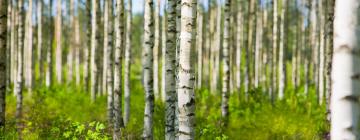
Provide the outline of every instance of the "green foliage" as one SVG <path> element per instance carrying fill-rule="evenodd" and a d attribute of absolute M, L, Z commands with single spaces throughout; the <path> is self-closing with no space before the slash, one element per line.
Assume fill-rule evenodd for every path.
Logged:
<path fill-rule="evenodd" d="M 261 88 L 251 90 L 248 94 L 248 98 L 245 100 L 245 93 L 241 92 L 235 92 L 231 93 L 229 104 L 229 109 L 230 113 L 228 125 L 224 126 L 224 121 L 221 115 L 221 98 L 220 93 L 211 93 L 205 88 L 196 91 L 196 138 L 203 140 L 213 139 L 218 140 L 243 139 L 265 140 L 272 139 L 323 139 L 326 134 L 329 130 L 329 126 L 326 120 L 325 110 L 325 106 L 319 106 L 316 99 L 315 89 L 310 85 L 308 97 L 303 94 L 303 87 L 294 89 L 291 84 L 288 84 L 284 100 L 271 103 L 268 93 L 263 92 Z M 106 95 L 99 95 L 95 102 L 91 104 L 90 95 L 82 87 L 82 85 L 76 86 L 72 83 L 65 85 L 55 85 L 49 88 L 42 86 L 36 87 L 31 95 L 25 92 L 24 99 L 24 114 L 22 122 L 24 126 L 23 133 L 23 139 L 111 139 L 112 133 L 112 128 L 108 128 L 106 117 Z M 131 96 L 130 119 L 122 134 L 123 139 L 141 139 L 144 115 L 144 91 L 141 82 L 141 69 L 140 65 L 133 65 L 131 77 Z M 10 90 L 7 96 L 7 106 L 6 115 L 7 121 L 5 130 L 1 130 L 6 135 L 0 135 L 0 139 L 17 139 L 15 114 L 16 104 L 16 99 Z M 164 139 L 164 119 L 165 115 L 164 110 L 164 104 L 158 99 L 156 99 L 154 113 L 154 139 L 159 140 Z M 136 58 L 135 63 L 140 63 Z"/>

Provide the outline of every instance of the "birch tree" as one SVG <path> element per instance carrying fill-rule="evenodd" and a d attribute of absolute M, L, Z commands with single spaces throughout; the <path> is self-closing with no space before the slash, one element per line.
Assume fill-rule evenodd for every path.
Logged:
<path fill-rule="evenodd" d="M 359 139 L 358 122 L 359 124 L 359 95 L 360 85 L 359 81 L 360 75 L 359 76 L 360 70 L 359 65 L 360 61 L 360 57 L 357 55 L 360 50 L 358 33 L 359 25 L 359 1 L 355 0 L 342 1 L 338 0 L 335 5 L 334 35 L 334 42 L 333 69 L 331 74 L 333 83 L 332 90 L 333 95 L 331 97 L 331 139 Z"/>
<path fill-rule="evenodd" d="M 198 64 L 197 62 L 198 67 L 197 72 L 197 88 L 201 88 L 202 86 L 202 80 L 203 72 L 202 74 L 203 68 L 203 23 L 203 15 L 202 4 L 202 0 L 200 0 L 198 4 L 197 5 L 197 29 L 196 42 L 197 52 L 198 50 L 197 58 Z"/>
<path fill-rule="evenodd" d="M 53 80 L 53 61 L 54 63 L 53 56 L 53 47 L 54 33 L 52 29 L 54 29 L 54 19 L 51 15 L 50 17 L 50 24 L 51 28 L 49 32 L 49 36 L 50 40 L 46 51 L 47 54 L 46 59 L 47 63 L 46 76 L 46 86 L 48 87 L 52 84 Z M 53 11 L 52 7 L 53 3 L 53 0 L 50 0 L 49 5 L 49 14 L 52 15 L 53 15 Z"/>
<path fill-rule="evenodd" d="M 33 33 L 32 20 L 33 10 L 33 2 L 34 1 L 30 0 L 28 2 L 28 8 L 26 16 L 25 31 L 25 44 L 24 49 L 25 51 L 23 55 L 24 55 L 24 65 L 25 69 L 24 69 L 26 74 L 24 75 L 25 77 L 25 84 L 26 88 L 28 88 L 31 94 L 31 92 L 33 84 L 33 43 Z"/>
<path fill-rule="evenodd" d="M 278 23 L 278 11 L 277 0 L 273 0 L 273 24 L 272 47 L 273 52 L 272 53 L 272 65 L 276 65 L 277 63 L 277 43 L 278 27 L 277 29 Z M 271 91 L 272 101 L 275 96 L 274 94 L 276 93 L 276 86 L 277 80 L 276 75 L 277 77 L 276 70 L 277 70 L 276 67 L 273 67 L 272 70 L 272 77 L 271 75 L 272 82 Z"/>
<path fill-rule="evenodd" d="M 237 12 L 237 14 L 236 21 L 237 19 L 236 25 L 237 23 L 236 32 L 236 87 L 239 92 L 241 85 L 241 52 L 243 44 L 243 27 L 244 23 L 243 14 L 243 9 L 242 5 L 243 1 L 241 1 L 237 4 L 239 8 Z"/>
<path fill-rule="evenodd" d="M 106 67 L 106 79 L 107 85 L 106 89 L 107 93 L 107 108 L 108 122 L 110 127 L 114 126 L 113 125 L 113 102 L 114 98 L 113 91 L 113 65 L 112 61 L 113 43 L 112 37 L 113 39 L 113 26 L 112 22 L 113 12 L 113 7 L 112 2 L 111 0 L 109 1 L 105 1 L 104 6 L 104 48 L 104 52 L 105 60 L 107 59 L 106 64 L 104 60 L 104 63 Z"/>
<path fill-rule="evenodd" d="M 284 94 L 286 79 L 286 63 L 284 55 L 286 54 L 285 41 L 286 43 L 285 36 L 285 22 L 286 16 L 287 0 L 282 0 L 281 18 L 280 31 L 280 36 L 279 53 L 279 70 L 278 68 L 279 80 L 278 97 L 280 100 L 284 98 Z"/>
<path fill-rule="evenodd" d="M 123 0 L 117 0 L 115 6 L 116 6 L 115 11 L 115 23 L 114 27 L 115 31 L 115 58 L 114 79 L 114 128 L 114 132 L 113 137 L 116 139 L 120 139 L 121 133 L 121 128 L 123 127 L 122 108 L 122 87 L 121 89 L 122 83 L 121 85 L 122 77 L 122 51 L 124 42 L 123 38 L 124 30 L 123 18 L 124 14 L 123 4 Z"/>
<path fill-rule="evenodd" d="M 192 0 L 181 0 L 181 20 L 180 25 L 181 29 L 180 36 L 180 47 L 179 60 L 178 75 L 179 79 L 178 88 L 177 93 L 178 91 L 178 103 L 179 113 L 178 117 L 179 125 L 179 130 L 177 135 L 180 140 L 187 139 L 195 139 L 195 99 L 194 90 L 195 78 L 193 72 L 193 66 L 191 62 L 191 56 L 193 45 L 192 41 L 194 38 L 195 29 L 194 31 L 195 24 L 196 8 L 196 1 Z"/>
<path fill-rule="evenodd" d="M 42 27 L 43 21 L 42 17 L 43 11 L 43 0 L 37 0 L 37 12 L 36 10 L 37 16 L 37 60 L 39 64 L 39 73 L 40 73 L 39 77 L 40 85 L 44 84 L 43 83 L 44 71 L 43 49 L 43 39 L 42 41 L 43 35 L 42 31 L 43 33 Z"/>
<path fill-rule="evenodd" d="M 177 38 L 176 31 L 177 22 L 176 21 L 176 10 L 177 4 L 176 0 L 167 0 L 167 14 L 168 12 L 167 19 L 167 34 L 165 52 L 164 54 L 165 60 L 164 66 L 166 74 L 164 76 L 163 80 L 165 81 L 164 83 L 165 93 L 166 91 L 165 98 L 165 133 L 165 139 L 170 140 L 174 140 L 176 136 L 175 131 L 175 123 L 176 113 L 175 115 L 176 107 L 176 81 L 176 42 Z"/>
<path fill-rule="evenodd" d="M 124 122 L 125 126 L 126 126 L 129 120 L 130 114 L 130 97 L 131 93 L 130 82 L 130 78 L 131 60 L 131 43 L 132 39 L 131 35 L 132 27 L 132 0 L 128 0 L 126 12 L 127 12 L 126 20 L 126 24 L 125 49 L 125 61 L 124 88 L 124 97 L 125 101 L 124 106 Z"/>
<path fill-rule="evenodd" d="M 159 14 L 160 8 L 160 0 L 156 0 L 155 9 L 154 17 L 155 29 L 154 36 L 155 38 L 153 52 L 153 60 L 154 58 L 153 64 L 154 62 L 153 66 L 154 82 L 153 80 L 154 88 L 154 94 L 156 99 L 160 99 L 159 88 L 159 82 L 158 78 L 159 76 L 158 72 L 159 66 L 158 67 L 159 62 L 159 58 L 158 56 L 160 44 L 160 18 Z"/>
<path fill-rule="evenodd" d="M 7 43 L 6 45 L 7 35 L 7 15 L 8 15 L 7 11 L 8 1 L 6 0 L 1 0 L 0 3 L 1 8 L 0 9 L 0 37 L 1 35 L 0 42 L 0 128 L 4 127 L 5 125 L 5 106 L 6 86 L 6 69 L 7 68 L 6 61 L 6 49 Z"/>
<path fill-rule="evenodd" d="M 62 10 L 61 6 L 62 4 L 62 0 L 57 0 L 56 9 L 57 7 L 55 31 L 56 51 L 56 70 L 57 82 L 60 83 L 62 82 L 62 53 L 61 42 L 62 22 Z"/>
<path fill-rule="evenodd" d="M 142 51 L 142 55 L 143 77 L 143 84 L 145 91 L 145 103 L 144 122 L 143 139 L 149 140 L 153 139 L 153 118 L 154 106 L 153 75 L 153 58 L 154 37 L 154 28 L 153 21 L 154 23 L 153 10 L 153 1 L 151 0 L 146 0 L 144 8 L 145 8 L 144 13 L 144 38 Z"/>
<path fill-rule="evenodd" d="M 222 65 L 223 70 L 223 74 L 222 93 L 222 106 L 221 104 L 222 112 L 222 116 L 225 120 L 225 124 L 227 123 L 228 115 L 229 117 L 229 112 L 228 107 L 229 109 L 228 101 L 229 103 L 229 97 L 230 69 L 230 62 L 229 44 L 231 36 L 230 33 L 230 8 L 231 0 L 225 0 L 224 15 L 224 27 L 223 46 L 223 56 L 222 60 L 223 66 Z"/>
<path fill-rule="evenodd" d="M 96 4 L 100 1 L 96 0 L 92 0 L 91 3 L 91 26 L 91 47 L 90 62 L 91 72 L 90 76 L 91 88 L 90 92 L 91 94 L 91 98 L 92 102 L 94 102 L 96 98 L 96 94 L 99 81 L 98 76 L 98 66 L 99 64 L 97 60 L 97 54 L 99 49 L 98 38 L 96 38 L 98 33 L 97 14 L 98 14 L 97 10 L 99 10 L 98 4 Z"/>
<path fill-rule="evenodd" d="M 324 1 L 323 0 L 319 0 L 319 20 L 320 36 L 319 55 L 319 65 L 318 72 L 319 76 L 318 83 L 318 101 L 321 105 L 322 104 L 324 95 L 324 78 L 325 56 L 325 38 L 324 34 L 325 26 L 324 27 L 325 22 L 324 22 L 325 20 L 323 4 Z"/>
<path fill-rule="evenodd" d="M 23 83 L 23 62 L 24 56 L 23 58 L 24 46 L 24 7 L 23 2 L 24 1 L 20 0 L 17 2 L 18 6 L 18 11 L 17 15 L 18 19 L 18 51 L 17 57 L 18 55 L 17 64 L 18 62 L 17 71 L 17 81 L 15 86 L 16 104 L 16 111 L 15 115 L 17 122 L 17 128 L 19 135 L 20 139 L 21 137 L 21 122 L 22 114 L 23 94 L 23 89 L 22 91 Z"/>

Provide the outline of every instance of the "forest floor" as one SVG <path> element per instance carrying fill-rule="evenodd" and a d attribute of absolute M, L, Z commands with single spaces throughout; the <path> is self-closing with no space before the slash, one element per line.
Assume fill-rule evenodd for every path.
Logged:
<path fill-rule="evenodd" d="M 284 139 L 305 140 L 324 139 L 329 130 L 329 126 L 326 120 L 325 107 L 317 105 L 315 96 L 311 96 L 307 97 L 301 94 L 295 94 L 294 90 L 288 89 L 286 99 L 272 103 L 268 100 L 268 95 L 262 93 L 259 88 L 250 92 L 246 102 L 244 93 L 233 93 L 230 97 L 229 107 L 230 113 L 228 126 L 225 127 L 222 122 L 220 106 L 221 104 L 221 98 L 220 94 L 212 94 L 207 90 L 196 90 L 196 135 L 197 139 L 211 140 L 211 139 L 222 140 L 230 139 L 231 140 L 271 140 Z M 48 88 L 43 87 L 39 88 L 35 88 L 31 95 L 25 91 L 23 110 L 23 129 L 22 134 L 24 139 L 111 139 L 111 130 L 107 129 L 106 112 L 106 95 L 99 96 L 95 102 L 91 103 L 89 93 L 85 92 L 80 86 L 70 86 L 75 84 L 59 85 Z M 143 125 L 144 107 L 144 95 L 139 76 L 131 76 L 131 116 L 128 124 L 123 130 L 123 136 L 127 139 L 141 139 Z M 6 100 L 7 105 L 6 116 L 7 122 L 5 132 L 5 136 L 0 136 L 0 139 L 17 139 L 15 115 L 16 105 L 16 99 L 10 91 Z M 159 140 L 164 139 L 164 106 L 162 102 L 157 100 L 155 105 L 154 120 L 154 139 Z M 139 72 L 133 75 L 139 75 Z"/>

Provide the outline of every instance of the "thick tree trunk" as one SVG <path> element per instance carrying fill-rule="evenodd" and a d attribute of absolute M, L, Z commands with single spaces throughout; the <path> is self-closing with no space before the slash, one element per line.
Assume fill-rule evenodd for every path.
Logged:
<path fill-rule="evenodd" d="M 124 123 L 126 127 L 130 117 L 130 106 L 131 84 L 130 80 L 131 66 L 131 43 L 132 39 L 131 35 L 132 27 L 132 11 L 131 13 L 132 7 L 132 0 L 129 0 L 127 4 L 127 8 L 126 24 L 125 51 L 125 61 L 124 80 Z"/>
<path fill-rule="evenodd" d="M 116 16 L 115 17 L 115 23 L 114 27 L 115 31 L 115 56 L 114 83 L 114 132 L 113 137 L 116 139 L 121 139 L 121 129 L 124 125 L 123 126 L 122 109 L 122 85 L 121 80 L 122 82 L 122 53 L 124 41 L 123 37 L 124 31 L 124 25 L 123 21 L 124 13 L 123 0 L 117 0 L 115 6 L 116 6 L 115 11 Z"/>
<path fill-rule="evenodd" d="M 177 135 L 180 140 L 187 139 L 195 139 L 195 101 L 194 88 L 195 80 L 193 72 L 194 72 L 193 68 L 193 64 L 191 61 L 192 48 L 194 47 L 192 41 L 195 37 L 195 26 L 196 7 L 197 1 L 191 0 L 181 0 L 181 21 L 180 25 L 181 29 L 180 38 L 180 47 L 179 62 L 178 75 L 179 79 L 178 88 L 178 103 L 179 113 L 178 117 L 179 125 L 179 131 Z"/>
<path fill-rule="evenodd" d="M 1 35 L 0 42 L 0 87 L 0 128 L 6 127 L 5 126 L 5 105 L 6 87 L 6 78 L 7 76 L 6 69 L 8 65 L 6 65 L 7 58 L 6 57 L 7 35 L 7 17 L 8 13 L 7 8 L 8 5 L 7 0 L 1 0 L 0 3 L 0 37 Z"/>
<path fill-rule="evenodd" d="M 176 19 L 176 10 L 177 4 L 175 0 L 168 0 L 167 3 L 168 4 L 167 9 L 168 14 L 167 17 L 167 38 L 165 52 L 165 62 L 163 66 L 165 67 L 165 71 L 166 73 L 164 77 L 165 82 L 164 83 L 165 93 L 166 91 L 165 100 L 165 110 L 165 139 L 170 140 L 174 140 L 176 136 L 175 131 L 176 103 L 176 78 L 176 74 L 175 76 L 176 70 L 176 39 L 177 41 L 176 28 L 177 24 Z"/>
<path fill-rule="evenodd" d="M 153 4 L 152 0 L 147 0 L 145 1 L 144 22 L 144 38 L 142 54 L 143 77 L 143 84 L 145 91 L 145 103 L 144 122 L 143 139 L 148 140 L 152 140 L 153 138 L 153 121 L 154 103 L 153 82 L 153 58 L 154 36 L 154 21 Z"/>
<path fill-rule="evenodd" d="M 359 23 L 359 1 L 355 0 L 342 1 L 338 0 L 335 5 L 334 35 L 334 42 L 333 69 L 331 74 L 333 83 L 332 90 L 333 95 L 331 97 L 331 139 L 360 139 L 358 129 L 360 109 L 359 102 L 360 85 L 359 81 L 360 75 L 360 58 L 358 54 L 360 49 L 358 33 Z"/>

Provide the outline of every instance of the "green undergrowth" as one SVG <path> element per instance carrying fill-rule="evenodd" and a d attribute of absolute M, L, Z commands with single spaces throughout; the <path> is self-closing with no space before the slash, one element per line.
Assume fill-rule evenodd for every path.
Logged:
<path fill-rule="evenodd" d="M 328 131 L 329 127 L 325 119 L 325 106 L 319 106 L 316 102 L 315 96 L 311 94 L 307 96 L 290 92 L 295 90 L 289 89 L 284 100 L 278 101 L 271 103 L 266 93 L 261 92 L 260 88 L 249 92 L 248 99 L 245 99 L 244 93 L 235 92 L 231 94 L 229 104 L 230 115 L 226 124 L 220 114 L 221 97 L 219 93 L 211 93 L 207 90 L 196 90 L 196 135 L 197 139 L 233 140 L 234 139 L 254 140 L 283 139 L 299 139 L 303 140 L 314 139 L 323 139 Z M 22 122 L 23 126 L 23 139 L 111 139 L 111 130 L 107 127 L 106 114 L 106 95 L 99 95 L 95 103 L 91 103 L 89 92 L 84 91 L 80 86 L 58 85 L 50 88 L 42 87 L 32 91 L 32 94 L 25 92 L 24 103 L 24 114 Z M 131 98 L 131 112 L 130 121 L 127 126 L 123 129 L 123 135 L 124 139 L 141 139 L 142 129 L 143 125 L 144 101 L 143 89 L 140 80 L 134 76 L 131 81 L 132 85 Z M 6 116 L 7 122 L 5 130 L 5 135 L 0 136 L 0 138 L 11 139 L 17 139 L 15 115 L 16 105 L 16 98 L 9 92 L 7 98 L 7 105 Z M 164 139 L 164 106 L 161 101 L 156 100 L 154 116 L 154 140 Z M 298 92 L 303 91 L 300 88 Z"/>

